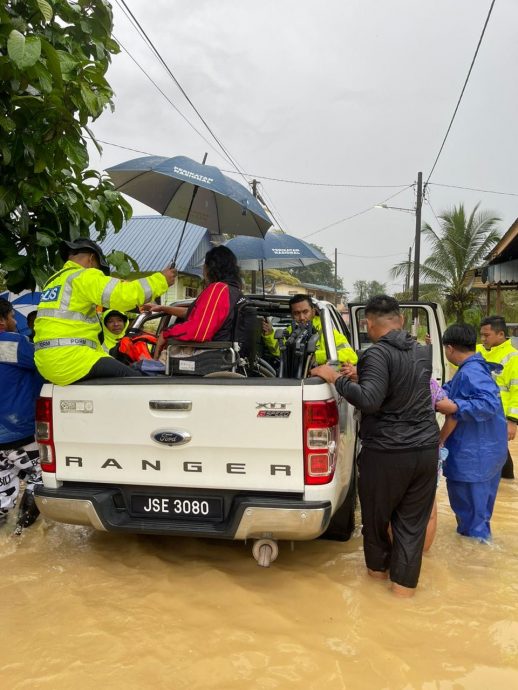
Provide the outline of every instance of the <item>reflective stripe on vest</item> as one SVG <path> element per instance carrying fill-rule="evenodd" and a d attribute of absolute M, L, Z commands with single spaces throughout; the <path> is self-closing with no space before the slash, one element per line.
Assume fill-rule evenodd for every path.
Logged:
<path fill-rule="evenodd" d="M 85 346 L 96 350 L 100 343 L 84 338 L 56 338 L 42 341 L 35 344 L 35 351 L 42 349 L 46 349 L 54 347 L 69 346 Z"/>
<path fill-rule="evenodd" d="M 141 286 L 144 292 L 144 303 L 148 302 L 152 299 L 153 293 L 152 289 L 147 278 L 142 278 L 138 280 L 138 282 Z"/>
<path fill-rule="evenodd" d="M 502 358 L 499 363 L 502 365 L 504 365 L 513 357 L 518 356 L 518 351 L 516 352 L 512 352 Z"/>
<path fill-rule="evenodd" d="M 56 318 L 75 321 L 81 321 L 90 324 L 95 324 L 99 323 L 99 318 L 95 315 L 91 317 L 81 312 L 75 311 L 69 309 L 73 291 L 72 284 L 73 279 L 82 273 L 86 269 L 75 270 L 67 276 L 63 285 L 63 291 L 60 303 L 58 309 L 48 309 L 40 305 L 38 309 L 38 316 L 49 318 Z M 49 279 L 44 287 L 62 272 L 60 271 Z"/>
<path fill-rule="evenodd" d="M 112 278 L 108 284 L 104 288 L 101 299 L 102 306 L 106 307 L 110 307 L 110 302 L 111 296 L 113 292 L 119 283 L 117 279 Z M 146 300 L 146 302 L 150 300 Z"/>
<path fill-rule="evenodd" d="M 68 310 L 38 308 L 38 316 L 44 317 L 65 319 L 66 320 L 72 320 L 81 321 L 92 324 L 98 324 L 100 319 L 96 316 L 90 317 L 80 312 Z"/>

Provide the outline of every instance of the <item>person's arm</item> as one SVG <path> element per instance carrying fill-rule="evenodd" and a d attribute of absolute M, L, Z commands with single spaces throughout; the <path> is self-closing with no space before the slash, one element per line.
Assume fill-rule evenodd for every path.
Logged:
<path fill-rule="evenodd" d="M 32 371 L 36 370 L 34 359 L 34 345 L 24 336 L 19 335 L 19 338 L 17 352 L 17 360 L 14 364 L 20 368 Z"/>
<path fill-rule="evenodd" d="M 457 374 L 460 378 L 457 382 L 455 391 L 451 400 L 446 398 L 436 404 L 437 411 L 447 414 L 452 414 L 456 420 L 474 420 L 478 422 L 482 422 L 502 412 L 501 400 L 493 381 L 490 377 L 478 377 L 474 379 L 469 377 L 460 370 Z"/>
<path fill-rule="evenodd" d="M 153 359 L 158 360 L 161 353 L 165 345 L 166 341 L 166 337 L 164 336 L 164 332 L 161 332 L 158 337 L 155 347 L 153 357 Z"/>
<path fill-rule="evenodd" d="M 444 423 L 440 431 L 440 445 L 443 445 L 449 436 L 452 434 L 458 423 L 458 421 L 451 415 L 447 415 Z"/>
<path fill-rule="evenodd" d="M 342 363 L 356 364 L 358 360 L 358 357 L 356 353 L 350 345 L 346 337 L 337 330 L 333 328 L 333 333 L 336 347 L 338 360 Z M 323 332 L 318 343 L 318 348 L 315 352 L 315 359 L 318 365 L 323 364 L 327 361 L 327 353 L 325 347 Z"/>
<path fill-rule="evenodd" d="M 280 356 L 280 350 L 278 341 L 275 337 L 275 333 L 272 325 L 268 320 L 263 320 L 262 329 L 262 335 L 263 341 L 266 347 L 271 354 L 278 357 Z"/>
<path fill-rule="evenodd" d="M 181 340 L 199 342 L 210 341 L 221 327 L 228 316 L 230 307 L 230 299 L 229 288 L 226 283 L 217 282 L 209 285 L 199 296 L 193 309 L 184 323 L 176 324 L 171 328 L 164 332 L 164 336 Z"/>
<path fill-rule="evenodd" d="M 150 303 L 146 303 L 140 307 L 141 312 L 145 312 L 162 313 L 177 317 L 178 318 L 185 318 L 188 311 L 188 307 L 183 306 L 161 305 Z"/>
<path fill-rule="evenodd" d="M 167 291 L 169 285 L 173 284 L 176 276 L 176 270 L 168 268 L 141 279 L 130 281 L 125 281 L 105 276 L 99 269 L 87 269 L 81 272 L 74 281 L 74 288 L 80 292 L 85 300 L 97 305 L 101 305 L 106 308 L 112 308 L 123 312 L 131 310 L 137 305 L 143 304 L 161 295 Z"/>
<path fill-rule="evenodd" d="M 380 408 L 387 395 L 389 382 L 389 373 L 386 359 L 379 347 L 373 346 L 363 353 L 358 383 L 351 381 L 331 367 L 326 365 L 317 367 L 311 371 L 311 375 L 320 376 L 329 382 L 334 384 L 338 392 L 349 402 L 363 412 L 369 414 L 377 412 Z"/>
<path fill-rule="evenodd" d="M 507 387 L 509 393 L 506 408 L 504 411 L 507 419 L 508 437 L 509 441 L 514 440 L 516 435 L 518 419 L 518 356 L 512 356 L 504 367 L 503 374 L 504 383 Z"/>

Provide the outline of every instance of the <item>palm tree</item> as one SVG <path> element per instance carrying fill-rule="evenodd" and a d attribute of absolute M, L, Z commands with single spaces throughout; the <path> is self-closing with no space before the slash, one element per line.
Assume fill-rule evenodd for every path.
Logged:
<path fill-rule="evenodd" d="M 436 294 L 444 299 L 446 316 L 455 316 L 457 322 L 464 322 L 464 312 L 473 306 L 476 301 L 475 294 L 466 287 L 466 280 L 468 272 L 481 265 L 484 259 L 501 237 L 495 226 L 501 219 L 489 212 L 478 212 L 478 203 L 468 217 L 462 203 L 450 210 L 439 215 L 440 229 L 436 232 L 427 222 L 422 226 L 422 234 L 431 246 L 431 253 L 419 269 L 423 281 L 420 285 L 421 296 Z M 394 266 L 390 272 L 396 279 L 406 275 L 409 269 L 413 275 L 414 265 L 405 261 Z"/>

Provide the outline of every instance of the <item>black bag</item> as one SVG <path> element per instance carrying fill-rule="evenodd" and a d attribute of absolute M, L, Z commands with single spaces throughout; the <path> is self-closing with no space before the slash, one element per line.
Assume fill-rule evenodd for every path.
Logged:
<path fill-rule="evenodd" d="M 218 343 L 220 347 L 199 352 L 191 356 L 185 355 L 177 355 L 169 354 L 168 359 L 168 374 L 174 376 L 181 375 L 204 376 L 211 373 L 231 371 L 235 363 L 234 351 L 230 348 L 230 344 Z M 197 343 L 201 350 L 206 343 Z"/>

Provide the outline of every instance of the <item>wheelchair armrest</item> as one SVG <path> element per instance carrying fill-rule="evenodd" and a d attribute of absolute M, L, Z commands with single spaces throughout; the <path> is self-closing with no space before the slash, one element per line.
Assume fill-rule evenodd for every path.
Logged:
<path fill-rule="evenodd" d="M 212 349 L 216 350 L 221 349 L 228 349 L 233 347 L 233 343 L 225 341 L 208 341 L 204 342 L 194 341 L 188 341 L 169 338 L 167 341 L 167 346 L 191 347 L 198 349 Z"/>

